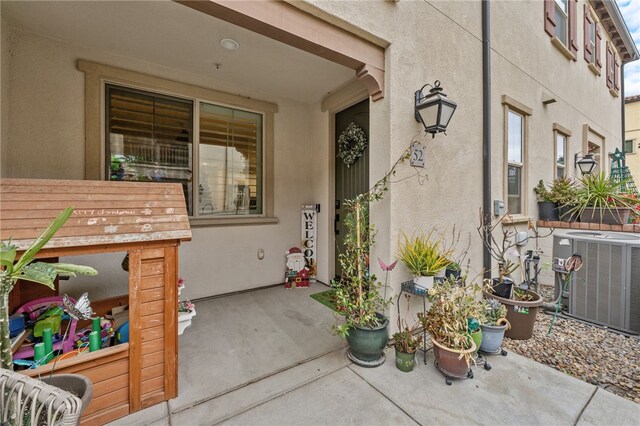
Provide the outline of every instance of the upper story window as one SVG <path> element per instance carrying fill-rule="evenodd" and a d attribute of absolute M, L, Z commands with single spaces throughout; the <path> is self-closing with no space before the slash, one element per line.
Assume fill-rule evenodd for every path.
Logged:
<path fill-rule="evenodd" d="M 616 97 L 620 88 L 619 84 L 620 64 L 615 52 L 612 46 L 611 42 L 607 41 L 606 46 L 607 53 L 606 68 L 606 80 L 607 86 L 612 94 Z"/>
<path fill-rule="evenodd" d="M 202 217 L 244 215 L 261 215 L 263 211 L 263 154 L 263 114 L 251 112 L 191 99 L 185 99 L 111 85 L 106 85 L 106 138 L 107 179 L 112 180 L 126 180 L 156 182 L 176 182 L 182 184 L 189 215 L 195 218 Z"/>
<path fill-rule="evenodd" d="M 588 4 L 584 4 L 584 59 L 589 63 L 589 67 L 595 74 L 600 75 L 600 70 L 602 66 L 601 61 L 601 44 L 602 38 L 600 32 L 600 28 Z"/>
<path fill-rule="evenodd" d="M 634 154 L 635 152 L 635 140 L 633 139 L 629 139 L 631 140 L 625 140 L 624 145 L 624 153 L 627 154 Z"/>
<path fill-rule="evenodd" d="M 576 60 L 578 50 L 576 17 L 577 5 L 577 0 L 544 0 L 544 27 L 546 32 L 552 39 L 553 44 L 558 48 L 565 57 L 572 60 Z"/>

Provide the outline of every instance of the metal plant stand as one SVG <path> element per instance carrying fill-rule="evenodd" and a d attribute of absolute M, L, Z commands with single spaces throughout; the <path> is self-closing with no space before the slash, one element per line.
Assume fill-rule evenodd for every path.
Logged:
<path fill-rule="evenodd" d="M 401 289 L 398 295 L 396 303 L 397 309 L 398 319 L 400 316 L 400 306 L 399 302 L 402 295 L 405 292 L 422 298 L 423 310 L 422 314 L 426 316 L 426 307 L 427 289 L 414 283 L 413 281 L 408 281 L 401 283 Z M 422 333 L 423 337 L 423 344 L 422 348 L 423 354 L 423 361 L 425 365 L 427 364 L 426 357 L 427 351 L 432 348 L 427 348 L 426 339 L 426 329 L 423 327 Z"/>

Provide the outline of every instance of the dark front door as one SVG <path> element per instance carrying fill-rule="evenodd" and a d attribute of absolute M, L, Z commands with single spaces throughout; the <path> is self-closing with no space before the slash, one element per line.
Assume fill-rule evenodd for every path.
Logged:
<path fill-rule="evenodd" d="M 334 225 L 336 246 L 335 255 L 335 265 L 336 277 L 340 276 L 341 270 L 338 260 L 338 256 L 343 250 L 342 240 L 345 234 L 343 223 L 345 213 L 344 200 L 352 199 L 357 195 L 363 193 L 369 189 L 369 100 L 367 99 L 335 114 L 335 150 L 336 154 L 335 165 L 335 221 Z M 338 143 L 338 138 L 351 122 L 362 128 L 367 136 L 367 145 L 361 156 L 355 162 L 348 167 L 338 155 L 339 150 Z"/>

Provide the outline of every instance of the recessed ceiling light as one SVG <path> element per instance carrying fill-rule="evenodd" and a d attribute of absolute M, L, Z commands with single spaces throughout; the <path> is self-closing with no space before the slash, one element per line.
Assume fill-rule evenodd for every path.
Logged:
<path fill-rule="evenodd" d="M 220 40 L 220 45 L 224 48 L 228 50 L 235 50 L 239 48 L 240 47 L 239 43 L 235 40 L 230 38 L 224 38 Z"/>

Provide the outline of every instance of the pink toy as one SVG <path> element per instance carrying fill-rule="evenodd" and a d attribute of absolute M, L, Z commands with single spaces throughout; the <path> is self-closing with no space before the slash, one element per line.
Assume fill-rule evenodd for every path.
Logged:
<path fill-rule="evenodd" d="M 40 298 L 26 303 L 17 309 L 14 314 L 20 314 L 27 313 L 31 320 L 35 320 L 40 314 L 41 308 L 46 307 L 60 306 L 64 308 L 62 296 L 51 296 L 53 297 Z M 76 333 L 77 320 L 71 318 L 70 321 L 69 330 L 64 340 L 53 343 L 53 350 L 56 351 L 60 350 L 64 353 L 71 351 L 74 347 L 74 341 L 73 337 Z M 13 356 L 14 359 L 22 359 L 34 357 L 34 351 L 33 346 L 26 346 L 20 348 Z M 73 298 L 69 297 L 70 301 L 75 304 L 76 301 Z"/>

